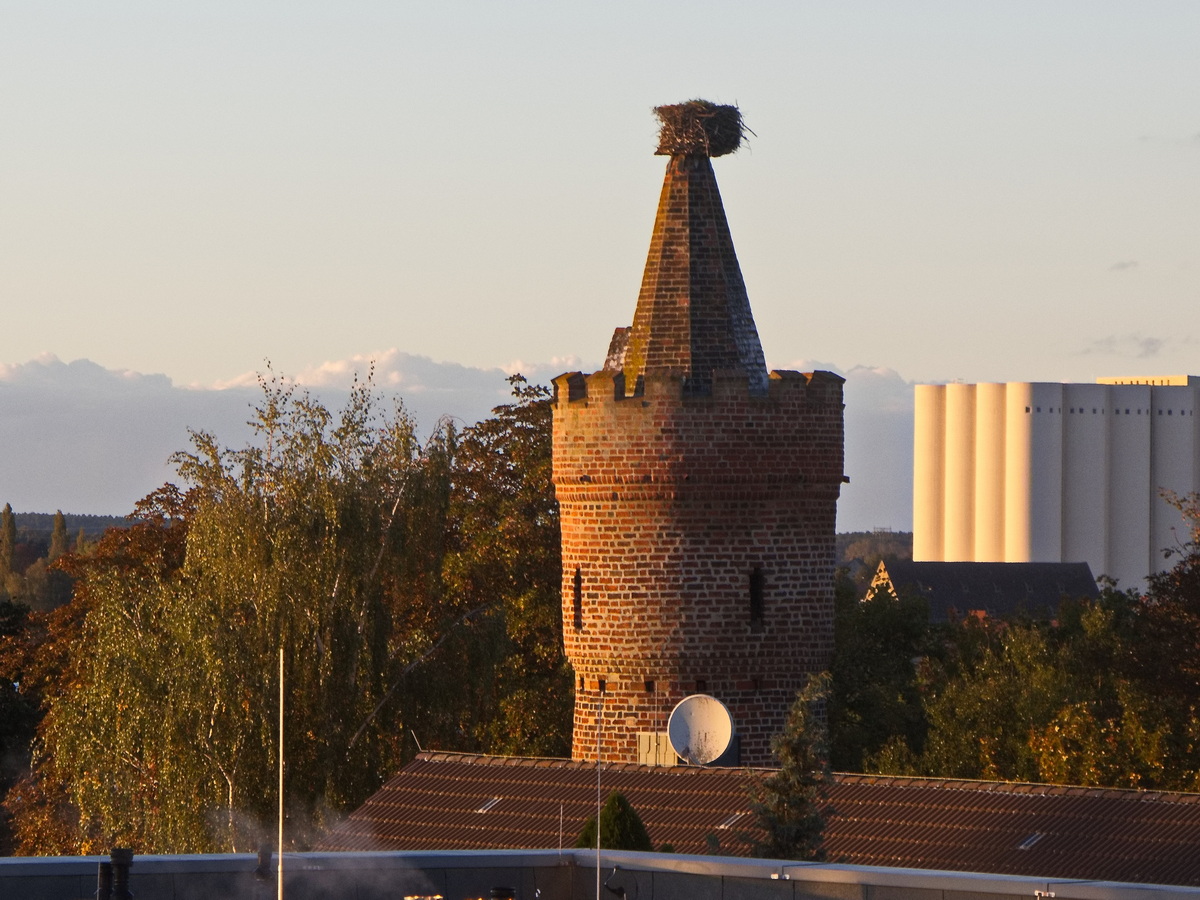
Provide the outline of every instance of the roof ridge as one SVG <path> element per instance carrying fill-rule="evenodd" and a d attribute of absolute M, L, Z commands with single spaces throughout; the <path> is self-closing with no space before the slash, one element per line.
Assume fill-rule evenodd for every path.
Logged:
<path fill-rule="evenodd" d="M 1123 795 L 1124 799 L 1165 802 L 1200 803 L 1200 792 L 1172 791 L 1171 790 L 1012 781 L 924 776 L 834 772 L 833 776 L 836 783 L 845 784 L 887 785 L 897 787 L 916 787 L 952 790 L 973 790 L 992 793 L 1074 795 Z"/>

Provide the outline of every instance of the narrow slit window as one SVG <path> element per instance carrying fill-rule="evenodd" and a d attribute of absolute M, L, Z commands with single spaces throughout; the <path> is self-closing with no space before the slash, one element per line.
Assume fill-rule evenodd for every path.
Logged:
<path fill-rule="evenodd" d="M 583 626 L 582 582 L 581 567 L 576 567 L 573 579 L 573 622 L 575 630 L 581 630 Z"/>
<path fill-rule="evenodd" d="M 760 567 L 755 567 L 751 572 L 749 578 L 749 601 L 750 623 L 751 629 L 757 631 L 763 629 L 764 615 L 764 576 Z"/>

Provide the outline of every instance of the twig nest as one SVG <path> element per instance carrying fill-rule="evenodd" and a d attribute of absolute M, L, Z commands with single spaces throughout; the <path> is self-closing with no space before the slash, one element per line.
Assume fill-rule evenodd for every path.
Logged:
<path fill-rule="evenodd" d="M 731 105 L 719 105 L 703 100 L 692 100 L 681 104 L 654 107 L 654 111 L 661 123 L 659 142 L 655 155 L 700 155 L 715 157 L 732 153 L 740 147 L 746 130 L 739 109 Z"/>

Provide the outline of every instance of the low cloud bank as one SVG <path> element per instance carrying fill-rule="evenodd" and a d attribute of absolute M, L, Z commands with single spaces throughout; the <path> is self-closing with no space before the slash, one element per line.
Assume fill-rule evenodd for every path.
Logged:
<path fill-rule="evenodd" d="M 913 385 L 891 368 L 859 366 L 843 371 L 827 363 L 802 360 L 790 364 L 786 368 L 802 371 L 823 370 L 835 372 L 845 378 L 845 473 L 852 480 L 843 486 L 838 506 L 838 532 L 869 531 L 879 527 L 908 532 L 912 526 L 913 411 Z"/>
<path fill-rule="evenodd" d="M 9 502 L 17 512 L 51 512 L 59 508 L 72 513 L 122 515 L 131 511 L 136 501 L 175 475 L 168 462 L 172 453 L 189 447 L 188 429 L 212 431 L 225 446 L 242 447 L 252 438 L 247 422 L 261 395 L 253 372 L 210 386 L 179 386 L 163 375 L 108 369 L 86 359 L 67 363 L 47 354 L 23 364 L 0 366 L 0 503 Z M 889 527 L 900 531 L 911 528 L 912 386 L 893 370 L 858 366 L 845 372 L 846 422 L 846 472 L 851 478 L 839 504 L 838 529 L 844 531 Z M 533 365 L 517 361 L 503 368 L 486 369 L 440 362 L 392 349 L 321 364 L 296 374 L 283 373 L 331 407 L 339 409 L 355 376 L 364 378 L 374 362 L 374 381 L 385 400 L 399 397 L 423 430 L 428 430 L 446 414 L 465 424 L 476 422 L 509 399 L 508 373 L 520 372 L 532 382 L 545 384 L 563 371 L 596 369 L 598 364 L 571 358 Z M 838 370 L 831 365 L 799 361 L 786 368 Z"/>
<path fill-rule="evenodd" d="M 51 512 L 57 509 L 81 514 L 125 515 L 137 500 L 176 475 L 168 460 L 173 453 L 190 447 L 189 429 L 213 432 L 224 446 L 242 447 L 253 435 L 247 423 L 262 395 L 254 372 L 212 387 L 178 387 L 167 376 L 108 369 L 86 359 L 67 363 L 47 354 L 24 364 L 0 366 L 0 418 L 3 447 L 0 451 L 0 503 L 9 502 L 17 512 Z M 376 355 L 375 382 L 386 402 L 397 397 L 426 432 L 443 416 L 449 415 L 465 425 L 479 420 L 511 395 L 502 369 L 478 369 L 390 351 Z M 327 363 L 290 379 L 334 409 L 342 407 L 355 374 L 365 378 L 372 358 L 364 356 L 338 363 Z M 531 380 L 547 377 L 543 372 L 531 370 Z"/>

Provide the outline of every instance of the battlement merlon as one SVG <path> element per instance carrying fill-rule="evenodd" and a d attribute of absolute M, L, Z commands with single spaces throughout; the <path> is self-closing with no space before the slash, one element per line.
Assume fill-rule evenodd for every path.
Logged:
<path fill-rule="evenodd" d="M 554 403 L 561 406 L 588 400 L 589 405 L 606 402 L 634 405 L 652 400 L 672 400 L 688 404 L 737 399 L 760 403 L 817 404 L 843 404 L 842 387 L 845 379 L 834 373 L 821 370 L 805 373 L 787 370 L 774 370 L 769 373 L 767 393 L 763 394 L 753 390 L 750 378 L 743 371 L 714 371 L 711 393 L 699 394 L 687 392 L 687 376 L 667 374 L 641 376 L 632 390 L 628 390 L 623 372 L 609 369 L 602 369 L 590 374 L 575 372 L 565 373 L 553 379 Z"/>

